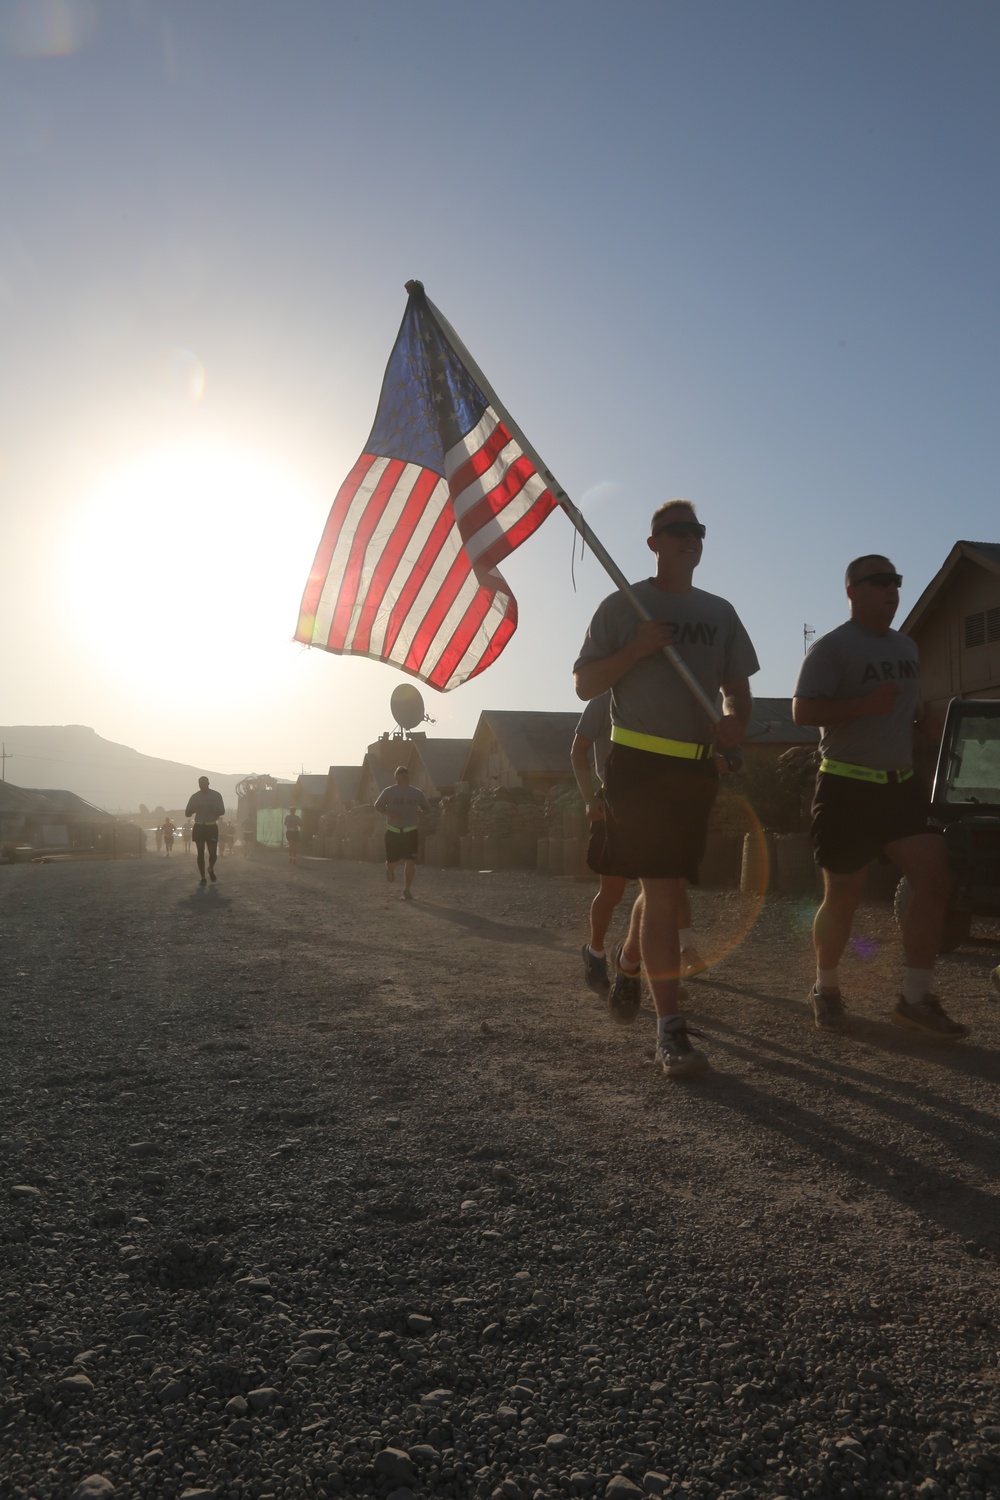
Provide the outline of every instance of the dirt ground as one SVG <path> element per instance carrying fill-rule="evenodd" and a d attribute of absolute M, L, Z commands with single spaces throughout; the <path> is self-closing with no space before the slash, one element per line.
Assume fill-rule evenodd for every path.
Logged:
<path fill-rule="evenodd" d="M 938 991 L 972 1034 L 960 1047 L 936 1048 L 889 1025 L 900 956 L 889 908 L 862 910 L 841 980 L 854 1025 L 844 1037 L 816 1032 L 807 1006 L 812 900 L 695 891 L 694 926 L 711 971 L 689 984 L 691 1018 L 713 1067 L 698 1081 L 672 1082 L 653 1069 L 653 1011 L 621 1029 L 582 985 L 580 956 L 591 886 L 529 873 L 419 869 L 412 904 L 376 865 L 263 856 L 220 860 L 220 884 L 202 890 L 180 844 L 170 860 L 0 867 L 0 1148 L 0 1342 L 9 1346 L 0 1420 L 11 1494 L 62 1497 L 91 1470 L 112 1476 L 119 1494 L 178 1495 L 203 1483 L 215 1494 L 388 1493 L 376 1462 L 351 1470 L 350 1424 L 404 1444 L 431 1429 L 450 1453 L 427 1492 L 602 1493 L 613 1478 L 673 1463 L 656 1428 L 579 1420 L 580 1455 L 547 1485 L 545 1434 L 573 1415 L 553 1397 L 517 1448 L 461 1447 L 464 1416 L 427 1430 L 413 1382 L 391 1401 L 375 1352 L 365 1381 L 338 1376 L 348 1354 L 288 1384 L 301 1431 L 339 1421 L 317 1466 L 261 1487 L 271 1436 L 244 1436 L 257 1468 L 213 1447 L 225 1419 L 226 1376 L 198 1374 L 228 1328 L 230 1366 L 283 1389 L 274 1361 L 284 1325 L 369 1314 L 387 1286 L 410 1296 L 383 1324 L 450 1295 L 450 1387 L 496 1405 L 516 1368 L 534 1368 L 537 1403 L 546 1358 L 528 1314 L 507 1333 L 508 1365 L 489 1374 L 512 1276 L 567 1278 L 551 1351 L 619 1350 L 631 1382 L 649 1389 L 657 1365 L 676 1357 L 648 1333 L 660 1316 L 615 1301 L 609 1235 L 665 1286 L 695 1283 L 788 1330 L 802 1318 L 804 1369 L 845 1367 L 828 1402 L 831 1433 L 863 1418 L 858 1371 L 877 1359 L 926 1431 L 948 1430 L 955 1452 L 1000 1415 L 996 1343 L 1000 1284 L 1000 1006 L 987 976 L 1000 957 L 996 930 L 940 962 Z M 949 1493 L 949 1474 L 992 1473 L 888 1448 L 885 1473 L 858 1489 L 775 1439 L 758 1466 L 756 1489 L 789 1495 Z M 220 1285 L 244 1289 L 255 1276 L 276 1282 L 269 1319 L 226 1318 Z M 725 1409 L 747 1402 L 735 1342 L 712 1365 Z M 708 1451 L 706 1477 L 685 1458 L 686 1494 L 740 1494 Z M 153 1393 L 157 1378 L 180 1371 L 199 1407 L 183 1418 Z M 316 1247 L 343 1267 L 339 1302 L 308 1265 Z M 863 1305 L 865 1347 L 837 1343 L 845 1310 Z M 803 1389 L 773 1399 L 790 1426 L 819 1397 Z M 60 1386 L 80 1358 L 95 1387 L 81 1403 Z M 464 1365 L 463 1303 L 483 1302 Z M 689 1394 L 671 1420 L 679 1431 L 703 1398 Z M 181 1321 L 165 1299 L 178 1288 L 191 1290 Z M 134 1356 L 136 1381 L 114 1384 Z"/>

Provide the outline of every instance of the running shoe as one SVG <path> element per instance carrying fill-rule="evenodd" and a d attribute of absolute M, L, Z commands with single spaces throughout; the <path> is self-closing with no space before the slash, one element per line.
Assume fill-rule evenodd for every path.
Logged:
<path fill-rule="evenodd" d="M 208 883 L 206 877 L 201 877 L 199 882 L 200 886 L 204 886 Z"/>
<path fill-rule="evenodd" d="M 708 1070 L 710 1064 L 705 1054 L 691 1043 L 690 1036 L 700 1034 L 689 1029 L 683 1015 L 673 1018 L 665 1035 L 657 1038 L 656 1061 L 668 1077 L 679 1078 L 693 1076 Z"/>
<path fill-rule="evenodd" d="M 410 889 L 408 888 L 404 888 L 403 895 L 404 900 L 412 901 L 414 898 Z"/>
<path fill-rule="evenodd" d="M 214 869 L 210 868 L 208 874 L 209 872 L 209 878 L 212 883 L 216 883 L 217 877 Z"/>
<path fill-rule="evenodd" d="M 694 977 L 706 971 L 708 966 L 696 948 L 690 947 L 681 950 L 681 961 L 682 977 Z"/>
<path fill-rule="evenodd" d="M 631 974 L 625 972 L 622 967 L 622 957 L 624 942 L 620 942 L 614 953 L 615 975 L 608 996 L 608 1006 L 611 1017 L 620 1024 L 629 1025 L 635 1021 L 641 1007 L 642 997 L 641 971 Z"/>
<path fill-rule="evenodd" d="M 847 1016 L 839 989 L 828 989 L 822 990 L 815 983 L 809 994 L 816 1028 L 828 1032 L 838 1032 L 843 1030 L 847 1023 Z"/>
<path fill-rule="evenodd" d="M 900 996 L 890 1018 L 897 1026 L 918 1031 L 929 1040 L 942 1043 L 956 1042 L 968 1036 L 970 1028 L 949 1018 L 945 1012 L 940 1000 L 936 995 L 929 993 L 919 1003 L 911 1004 Z"/>
<path fill-rule="evenodd" d="M 589 945 L 585 943 L 581 950 L 583 962 L 585 983 L 594 993 L 604 997 L 608 994 L 610 987 L 607 959 L 604 955 L 599 957 L 593 954 Z"/>
<path fill-rule="evenodd" d="M 395 873 L 394 866 L 386 864 L 386 876 L 388 883 L 393 883 L 395 878 Z"/>

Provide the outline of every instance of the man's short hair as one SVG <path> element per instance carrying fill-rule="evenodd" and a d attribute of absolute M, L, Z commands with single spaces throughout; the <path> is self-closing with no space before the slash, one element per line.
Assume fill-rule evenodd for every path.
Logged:
<path fill-rule="evenodd" d="M 409 772 L 407 767 L 403 766 L 398 766 L 395 771 L 394 775 L 402 774 L 408 776 Z"/>
<path fill-rule="evenodd" d="M 199 787 L 206 790 L 209 786 L 209 778 L 206 776 L 201 776 L 198 780 Z"/>
<path fill-rule="evenodd" d="M 669 520 L 675 518 L 669 514 L 674 510 L 696 515 L 695 506 L 688 499 L 676 498 L 663 503 L 654 511 L 650 525 L 651 533 L 657 529 L 656 522 L 666 515 Z"/>
<path fill-rule="evenodd" d="M 883 554 L 865 554 L 854 559 L 848 565 L 845 576 L 845 587 L 849 587 L 856 583 L 866 567 L 873 562 L 890 562 L 889 558 Z"/>

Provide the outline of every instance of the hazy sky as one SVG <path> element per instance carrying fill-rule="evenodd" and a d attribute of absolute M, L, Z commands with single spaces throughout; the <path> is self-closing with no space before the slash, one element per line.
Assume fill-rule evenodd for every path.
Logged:
<path fill-rule="evenodd" d="M 628 574 L 646 577 L 650 510 L 673 494 L 693 498 L 709 530 L 697 584 L 733 599 L 758 647 L 757 693 L 790 695 L 807 624 L 823 632 L 844 618 L 843 565 L 860 551 L 887 551 L 904 575 L 903 615 L 959 538 L 998 541 L 998 183 L 1000 7 L 981 2 L 741 0 L 460 0 L 0 0 L 0 723 L 82 723 L 142 751 L 225 770 L 294 773 L 358 761 L 366 743 L 391 725 L 387 702 L 400 673 L 291 644 L 300 594 L 331 499 L 365 443 L 410 277 L 420 277 L 517 420 Z M 424 693 L 435 733 L 470 735 L 481 708 L 574 708 L 570 669 L 592 610 L 610 587 L 590 556 L 571 571 L 572 529 L 558 512 L 502 569 L 520 602 L 521 629 L 495 668 L 448 696 Z"/>

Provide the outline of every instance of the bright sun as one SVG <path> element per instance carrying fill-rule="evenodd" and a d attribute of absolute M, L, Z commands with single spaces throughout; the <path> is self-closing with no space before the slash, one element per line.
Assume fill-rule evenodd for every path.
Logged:
<path fill-rule="evenodd" d="M 221 707 L 228 695 L 260 687 L 300 649 L 291 644 L 301 594 L 321 528 L 322 503 L 301 482 L 269 460 L 215 446 L 148 452 L 101 481 L 81 502 L 64 535 L 63 593 L 77 640 L 97 668 L 133 696 L 162 701 L 165 694 L 187 709 Z"/>

